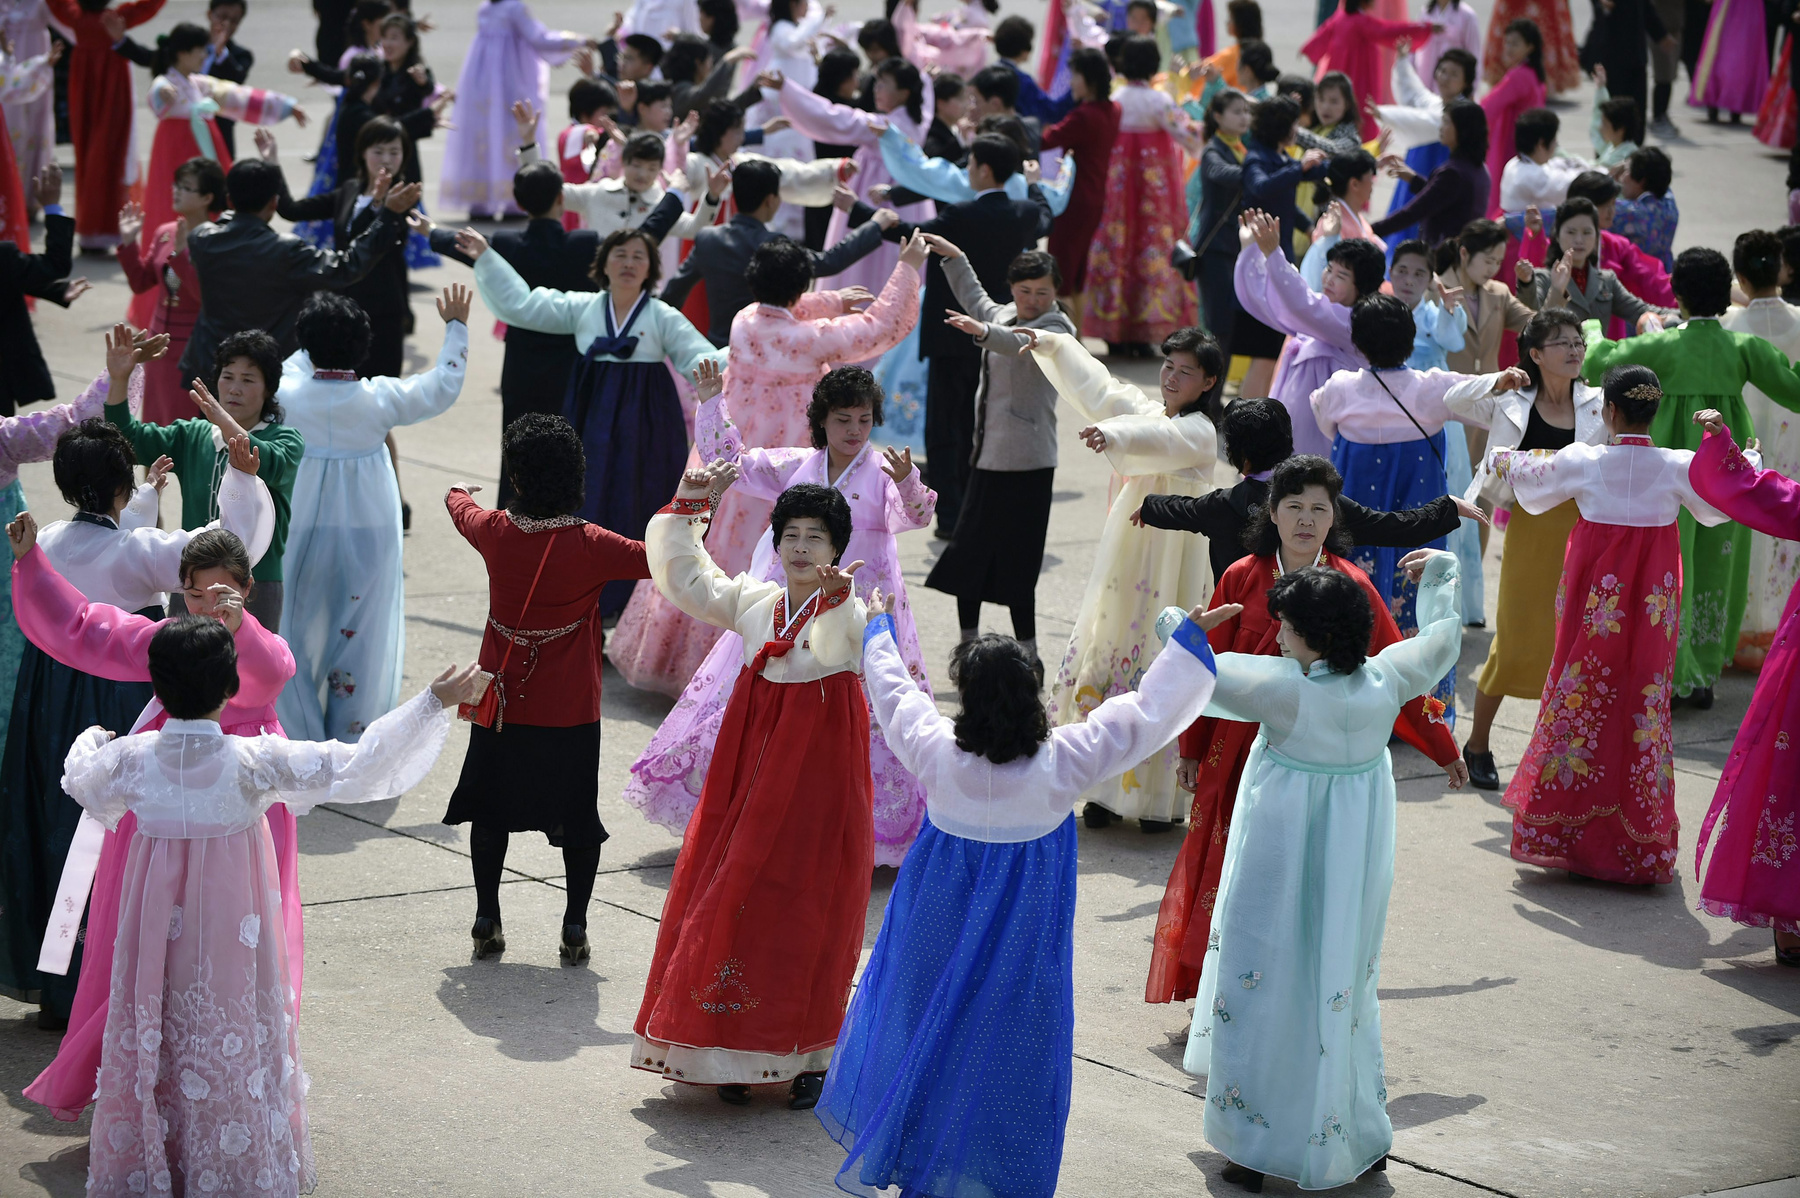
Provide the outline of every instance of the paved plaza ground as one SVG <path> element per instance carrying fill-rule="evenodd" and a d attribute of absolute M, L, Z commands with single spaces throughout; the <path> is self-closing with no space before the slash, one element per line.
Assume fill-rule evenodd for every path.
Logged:
<path fill-rule="evenodd" d="M 784 1087 L 742 1109 L 627 1067 L 631 1031 L 678 842 L 618 799 L 629 766 L 671 705 L 669 699 L 633 691 L 607 671 L 600 808 L 610 833 L 590 914 L 591 965 L 566 969 L 555 952 L 563 900 L 560 855 L 530 834 L 514 837 L 502 899 L 510 948 L 503 960 L 469 961 L 473 907 L 466 830 L 439 823 L 467 741 L 461 724 L 426 783 L 395 801 L 314 812 L 300 822 L 307 938 L 301 1026 L 321 1195 L 681 1195 L 704 1198 L 829 1194 L 842 1154 L 812 1115 L 786 1110 Z M 1774 965 L 1769 934 L 1695 913 L 1690 844 L 1751 691 L 1750 678 L 1728 674 L 1712 712 L 1676 712 L 1677 794 L 1685 848 L 1678 882 L 1651 890 L 1582 882 L 1509 860 L 1509 820 L 1494 794 L 1448 791 L 1442 773 L 1410 749 L 1400 749 L 1397 875 L 1384 951 L 1383 1031 L 1395 1142 L 1391 1169 L 1344 1192 L 1430 1198 L 1690 1195 L 1740 1186 L 1760 1198 L 1800 1195 L 1800 974 Z M 1076 937 L 1074 1098 L 1060 1192 L 1072 1196 L 1234 1194 L 1202 1136 L 1203 1087 L 1179 1069 L 1189 1009 L 1141 1001 L 1156 911 L 1180 834 L 1146 835 L 1130 824 L 1083 833 Z M 407 691 L 476 651 L 487 603 L 482 561 L 453 531 L 440 499 L 450 483 L 497 481 L 501 349 L 478 302 L 467 386 L 449 414 L 398 434 L 414 527 L 407 544 Z M 1677 245 L 1728 248 L 1739 230 L 1782 223 L 1784 163 L 1749 134 L 1680 112 L 1684 138 L 1670 145 L 1684 220 Z M 0 1198 L 82 1193 L 89 1125 L 57 1123 L 19 1094 L 56 1049 L 29 1009 L 0 998 Z M 1073 436 L 1082 422 L 1065 407 L 1054 520 L 1038 600 L 1045 657 L 1059 659 L 1090 568 L 1108 496 L 1108 468 Z M 113 260 L 80 259 L 95 290 L 67 311 L 40 304 L 37 321 L 62 398 L 72 397 L 101 367 L 101 331 L 124 311 L 127 289 Z M 259 56 L 253 84 L 288 89 L 299 80 L 280 69 L 288 47 L 311 46 L 312 12 L 300 0 L 254 0 L 242 38 Z M 941 545 L 922 531 L 900 539 L 928 666 L 938 681 L 957 632 L 953 601 L 921 585 Z M 440 79 L 453 82 L 473 29 L 475 0 L 414 0 L 440 24 L 425 46 Z M 442 336 L 430 296 L 469 272 L 453 263 L 414 275 L 418 333 L 408 348 L 412 369 L 428 367 Z M 1312 0 L 1264 0 L 1278 63 L 1289 66 L 1310 23 Z M 1504 777 L 1523 752 L 1535 707 L 1509 700 L 1493 737 Z M 550 25 L 602 30 L 611 7 L 559 0 L 532 4 Z M 278 129 L 290 181 L 303 190 L 318 130 Z M 44 464 L 23 471 L 32 509 L 43 522 L 68 515 Z M 1491 632 L 1468 629 L 1458 677 L 1465 706 Z M 1568 147 L 1585 153 L 1588 94 L 1560 106 Z M 894 874 L 880 869 L 873 879 L 867 934 L 872 943 Z M 201 0 L 175 0 L 149 30 L 204 17 Z M 1495 535 L 1486 561 L 1490 605 L 1506 538 Z M 551 114 L 559 125 L 570 70 L 553 74 Z M 329 96 L 309 88 L 305 105 L 319 121 L 330 116 Z M 423 143 L 429 180 L 442 157 L 442 138 Z M 872 0 L 853 0 L 839 16 L 873 16 Z M 1121 372 L 1148 385 L 1154 369 L 1138 362 Z M 988 608 L 990 629 L 1010 631 L 1002 609 Z"/>

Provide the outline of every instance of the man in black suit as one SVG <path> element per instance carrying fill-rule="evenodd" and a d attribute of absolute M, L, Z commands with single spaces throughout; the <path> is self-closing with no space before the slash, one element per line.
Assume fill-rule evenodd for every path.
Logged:
<path fill-rule="evenodd" d="M 710 325 L 706 333 L 715 346 L 726 346 L 734 316 L 753 301 L 744 275 L 755 248 L 778 234 L 766 227 L 780 206 L 780 170 L 772 160 L 754 158 L 737 164 L 732 170 L 732 188 L 736 214 L 728 223 L 704 228 L 697 234 L 692 251 L 659 296 L 667 304 L 680 308 L 696 282 L 705 282 Z M 871 210 L 863 206 L 863 216 L 851 218 L 855 226 L 841 241 L 823 251 L 810 251 L 816 278 L 830 277 L 874 250 L 883 238 L 883 231 L 899 224 L 898 215 L 889 209 Z"/>
<path fill-rule="evenodd" d="M 39 255 L 10 241 L 0 241 L 0 365 L 0 415 L 12 416 L 19 405 L 55 398 L 55 388 L 40 349 L 25 296 L 38 297 L 65 307 L 89 288 L 86 279 L 69 279 L 75 224 L 59 207 L 62 183 L 61 169 L 53 162 L 42 169 L 34 183 L 34 196 L 44 213 L 44 251 Z"/>
<path fill-rule="evenodd" d="M 975 419 L 975 400 L 980 381 L 982 352 L 973 339 L 944 324 L 947 313 L 962 313 L 936 253 L 928 265 L 920 322 L 920 357 L 928 362 L 925 440 L 927 482 L 937 493 L 937 537 L 948 540 L 954 531 L 972 465 Z M 938 235 L 962 248 L 984 289 L 991 295 L 1008 295 L 1007 268 L 1020 252 L 1033 248 L 1049 230 L 1052 211 L 1037 184 L 1030 185 L 1024 202 L 1008 198 L 1002 187 L 1022 167 L 1021 153 L 1015 141 L 999 134 L 981 134 L 970 146 L 969 180 L 977 194 L 973 200 L 941 206 L 937 217 L 916 227 L 926 233 Z M 891 240 L 910 236 L 914 226 L 902 220 L 884 235 Z M 854 222 L 867 206 L 857 205 L 850 214 Z"/>
<path fill-rule="evenodd" d="M 236 84 L 244 84 L 254 63 L 253 53 L 233 40 L 246 12 L 246 0 L 209 0 L 208 16 L 211 39 L 200 73 Z M 235 121 L 218 116 L 216 123 L 228 151 L 235 160 L 237 153 L 235 142 Z"/>

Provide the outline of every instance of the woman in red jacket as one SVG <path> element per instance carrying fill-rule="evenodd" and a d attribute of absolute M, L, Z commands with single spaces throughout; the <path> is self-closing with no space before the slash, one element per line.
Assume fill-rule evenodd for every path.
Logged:
<path fill-rule="evenodd" d="M 1120 126 L 1121 108 L 1109 98 L 1112 76 L 1104 53 L 1091 47 L 1074 50 L 1069 57 L 1070 93 L 1078 104 L 1061 120 L 1042 131 L 1042 149 L 1062 148 L 1077 170 L 1068 207 L 1053 224 L 1047 245 L 1063 276 L 1059 294 L 1071 298 L 1077 327 L 1080 322 L 1080 297 L 1085 286 L 1088 255 L 1104 212 L 1109 164 Z"/>

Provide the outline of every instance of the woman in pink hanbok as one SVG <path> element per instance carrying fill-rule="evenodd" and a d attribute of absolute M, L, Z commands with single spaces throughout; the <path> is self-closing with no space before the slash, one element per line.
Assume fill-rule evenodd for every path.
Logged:
<path fill-rule="evenodd" d="M 1695 869 L 1699 876 L 1710 836 L 1719 834 L 1703 877 L 1698 909 L 1750 926 L 1773 926 L 1778 962 L 1800 967 L 1800 757 L 1800 684 L 1800 586 L 1790 597 L 1696 843 Z M 1771 537 L 1800 541 L 1800 484 L 1772 470 L 1759 469 L 1740 452 L 1718 411 L 1703 410 L 1693 418 L 1707 431 L 1689 467 L 1689 481 L 1698 496 L 1731 518 Z"/>
<path fill-rule="evenodd" d="M 875 114 L 813 94 L 793 80 L 764 79 L 765 86 L 779 86 L 781 108 L 796 130 L 817 142 L 857 146 L 853 160 L 859 169 L 848 185 L 868 204 L 873 187 L 893 184 L 880 150 L 881 135 L 891 125 L 915 144 L 922 145 L 936 103 L 931 80 L 905 59 L 888 58 L 876 67 L 873 95 Z M 887 279 L 898 254 L 893 247 L 884 245 L 831 278 L 838 287 L 862 286 L 873 291 Z M 920 224 L 935 216 L 935 205 L 927 199 L 897 209 L 903 220 Z M 833 209 L 824 244 L 831 245 L 845 237 L 849 227 L 848 213 Z"/>
<path fill-rule="evenodd" d="M 835 488 L 845 496 L 854 527 L 844 558 L 867 563 L 857 574 L 857 588 L 894 595 L 895 638 L 912 679 L 929 695 L 930 689 L 900 566 L 896 535 L 929 526 L 935 512 L 936 494 L 924 485 L 908 451 L 878 450 L 869 437 L 880 420 L 882 389 L 871 374 L 860 367 L 847 366 L 830 371 L 816 386 L 809 412 L 813 448 L 746 449 L 731 419 L 726 399 L 716 398 L 719 382 L 703 373 L 698 392 L 704 400 L 696 420 L 696 447 L 702 461 L 726 460 L 742 470 L 730 491 L 771 504 L 788 487 L 805 482 Z M 743 662 L 742 638 L 732 631 L 722 634 L 643 754 L 633 765 L 623 798 L 653 822 L 682 833 L 700 798 L 715 742 Z M 916 778 L 896 758 L 876 724 L 870 730 L 875 865 L 900 865 L 918 832 L 926 797 Z M 784 574 L 766 530 L 757 544 L 749 572 L 763 581 L 780 581 Z"/>
<path fill-rule="evenodd" d="M 998 9 L 998 0 L 970 0 L 953 12 L 922 21 L 918 11 L 918 0 L 900 0 L 893 8 L 891 19 L 904 56 L 924 71 L 956 73 L 966 80 L 983 67 L 988 59 L 990 41 L 990 14 Z"/>
<path fill-rule="evenodd" d="M 1757 114 L 1770 79 L 1768 43 L 1766 39 L 1765 10 L 1760 0 L 1713 0 L 1700 55 L 1691 70 L 1690 106 L 1707 108 L 1708 120 L 1716 120 L 1720 109 L 1731 114 L 1731 124 L 1739 124 L 1744 114 Z"/>
<path fill-rule="evenodd" d="M 75 1121 L 94 1097 L 127 859 L 136 836 L 136 817 L 128 813 L 111 832 L 84 819 L 87 838 L 103 830 L 92 881 L 80 976 L 66 1032 L 55 1059 L 24 1092 L 27 1097 L 49 1108 L 57 1119 Z M 251 589 L 250 562 L 240 540 L 222 529 L 198 534 L 183 551 L 181 573 L 189 612 L 219 618 L 235 635 L 239 689 L 220 717 L 225 733 L 236 736 L 285 735 L 275 715 L 274 702 L 296 670 L 288 645 L 243 609 L 243 596 Z M 20 558 L 12 571 L 15 610 L 24 633 L 51 657 L 75 669 L 116 681 L 150 682 L 148 643 L 165 623 L 89 600 L 57 571 L 43 551 L 33 551 Z M 300 991 L 302 965 L 302 918 L 297 883 L 297 843 L 294 815 L 278 802 L 266 814 L 280 882 L 282 923 L 292 951 L 293 988 Z M 169 717 L 154 698 L 132 731 L 160 730 Z M 62 885 L 80 904 L 81 882 L 65 868 Z"/>
<path fill-rule="evenodd" d="M 807 292 L 811 261 L 796 245 L 767 242 L 754 253 L 747 278 L 757 303 L 740 311 L 733 321 L 724 393 L 731 406 L 743 446 L 770 449 L 812 444 L 807 411 L 815 384 L 832 365 L 871 360 L 902 341 L 918 319 L 919 268 L 927 254 L 922 239 L 896 262 L 878 298 L 863 312 L 844 312 L 844 299 L 835 291 Z M 682 694 L 721 634 L 718 628 L 683 614 L 654 587 L 637 587 L 607 645 L 607 654 L 629 685 L 674 696 Z M 721 569 L 735 575 L 751 568 L 752 550 L 767 529 L 773 496 L 763 500 L 735 487 L 724 495 L 706 537 L 708 552 Z"/>

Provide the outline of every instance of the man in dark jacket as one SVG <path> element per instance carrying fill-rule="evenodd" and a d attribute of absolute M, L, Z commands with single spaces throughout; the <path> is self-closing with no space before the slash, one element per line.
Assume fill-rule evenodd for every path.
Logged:
<path fill-rule="evenodd" d="M 28 247 L 0 240 L 0 415 L 13 416 L 19 405 L 56 398 L 52 378 L 40 350 L 25 296 L 34 296 L 66 307 L 88 289 L 87 279 L 69 279 L 75 222 L 63 214 L 59 205 L 62 183 L 61 169 L 54 163 L 45 166 L 34 182 L 35 199 L 44 211 L 44 253 L 31 254 Z"/>
<path fill-rule="evenodd" d="M 185 379 L 211 373 L 216 345 L 232 333 L 261 328 L 276 339 L 284 357 L 299 348 L 294 327 L 300 306 L 312 291 L 340 289 L 366 275 L 383 252 L 396 242 L 396 229 L 404 226 L 405 214 L 420 200 L 420 185 L 391 186 L 373 223 L 342 252 L 320 249 L 290 234 L 277 233 L 269 224 L 279 204 L 284 181 L 279 167 L 256 158 L 235 161 L 225 182 L 232 209 L 218 221 L 203 224 L 189 235 L 189 251 L 202 292 L 201 310 L 179 366 Z"/>
<path fill-rule="evenodd" d="M 659 296 L 664 302 L 680 309 L 696 281 L 705 281 L 710 326 L 706 334 L 715 346 L 726 346 L 734 316 L 753 301 L 745 275 L 751 256 L 757 247 L 778 234 L 766 226 L 781 205 L 779 168 L 768 159 L 749 159 L 732 169 L 732 192 L 737 213 L 728 223 L 704 228 L 697 233 L 692 251 Z M 890 210 L 873 211 L 863 207 L 860 219 L 853 208 L 851 232 L 825 251 L 810 251 L 816 278 L 831 277 L 874 250 L 882 239 L 884 230 L 896 227 L 900 218 Z"/>

